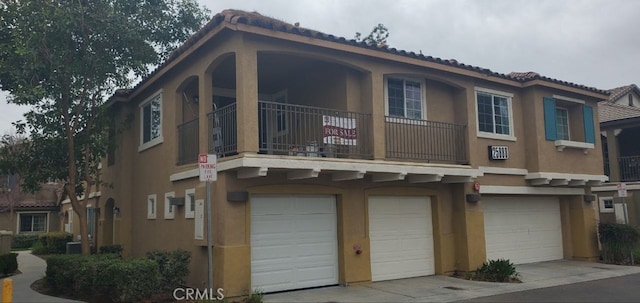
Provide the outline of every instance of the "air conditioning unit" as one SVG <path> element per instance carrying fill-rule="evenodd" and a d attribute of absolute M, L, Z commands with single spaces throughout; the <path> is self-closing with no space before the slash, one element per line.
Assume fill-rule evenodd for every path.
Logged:
<path fill-rule="evenodd" d="M 81 242 L 67 242 L 66 245 L 66 254 L 81 254 Z"/>

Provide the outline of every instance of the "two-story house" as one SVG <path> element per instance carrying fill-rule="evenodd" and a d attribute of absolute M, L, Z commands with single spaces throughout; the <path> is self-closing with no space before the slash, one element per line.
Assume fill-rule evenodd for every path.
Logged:
<path fill-rule="evenodd" d="M 601 222 L 625 222 L 635 226 L 640 225 L 640 195 L 637 194 L 640 189 L 640 90 L 637 85 L 633 84 L 609 90 L 610 94 L 608 100 L 598 103 L 601 133 L 601 139 L 603 144 L 604 168 L 605 174 L 610 177 L 611 181 L 593 189 L 598 195 Z M 627 191 L 627 196 L 623 201 L 618 193 L 618 183 L 623 183 Z"/>
<path fill-rule="evenodd" d="M 20 186 L 20 179 L 18 175 L 0 175 L 0 230 L 6 230 L 10 231 L 14 234 L 38 234 L 60 230 L 59 206 L 61 190 L 61 186 L 53 182 L 42 184 L 40 190 L 35 193 L 28 193 L 23 191 Z"/>
<path fill-rule="evenodd" d="M 105 160 L 103 179 L 115 186 L 101 189 L 97 207 L 112 216 L 112 240 L 123 245 L 127 255 L 140 256 L 152 249 L 184 249 L 192 252 L 190 286 L 205 287 L 207 279 L 205 184 L 199 181 L 198 153 L 217 154 L 217 181 L 212 184 L 214 286 L 224 288 L 226 296 L 244 295 L 257 288 L 267 292 L 476 270 L 487 259 L 508 258 L 516 264 L 559 259 L 598 259 L 595 218 L 596 204 L 589 188 L 608 179 L 603 174 L 596 102 L 606 99 L 608 92 L 530 73 L 499 74 L 483 68 L 390 48 L 373 46 L 288 24 L 256 13 L 228 10 L 218 14 L 134 89 L 118 92 L 107 104 L 117 113 L 117 122 L 131 121 L 129 129 L 115 137 L 119 148 Z"/>

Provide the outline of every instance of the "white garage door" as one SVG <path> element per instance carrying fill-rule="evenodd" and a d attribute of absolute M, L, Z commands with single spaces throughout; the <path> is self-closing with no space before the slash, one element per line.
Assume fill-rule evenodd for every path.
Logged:
<path fill-rule="evenodd" d="M 557 197 L 483 197 L 482 204 L 484 211 L 484 219 L 487 259 L 508 259 L 515 264 L 519 264 L 562 259 L 563 255 L 561 221 L 559 201 Z"/>
<path fill-rule="evenodd" d="M 251 280 L 253 289 L 259 289 L 264 292 L 270 292 L 338 284 L 337 225 L 335 196 L 288 195 L 260 195 L 251 197 Z"/>
<path fill-rule="evenodd" d="M 371 255 L 371 262 L 372 280 L 375 281 L 415 277 L 435 274 L 432 220 L 430 198 L 424 197 L 370 196 L 368 206 Z"/>

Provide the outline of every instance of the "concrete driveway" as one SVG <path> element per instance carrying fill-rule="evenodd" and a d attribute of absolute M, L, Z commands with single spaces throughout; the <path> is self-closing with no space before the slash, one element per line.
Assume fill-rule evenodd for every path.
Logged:
<path fill-rule="evenodd" d="M 338 286 L 264 295 L 264 302 L 450 302 L 507 293 L 596 280 L 640 273 L 640 267 L 611 265 L 589 262 L 566 260 L 554 261 L 517 265 L 517 270 L 523 283 L 496 283 L 471 281 L 444 276 L 431 276 L 371 283 L 344 287 Z"/>

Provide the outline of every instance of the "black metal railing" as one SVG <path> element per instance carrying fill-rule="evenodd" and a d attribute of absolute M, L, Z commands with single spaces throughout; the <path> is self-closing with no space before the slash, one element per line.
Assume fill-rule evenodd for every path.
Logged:
<path fill-rule="evenodd" d="M 640 156 L 628 156 L 626 157 L 620 157 L 619 159 L 620 177 L 620 181 L 640 181 Z"/>
<path fill-rule="evenodd" d="M 236 104 L 234 103 L 217 109 L 207 115 L 208 119 L 208 128 L 209 132 L 208 139 L 208 149 L 210 153 L 215 153 L 219 157 L 229 156 L 237 153 L 237 127 Z"/>
<path fill-rule="evenodd" d="M 464 164 L 468 163 L 466 136 L 466 125 L 461 125 L 449 123 L 392 117 L 385 117 L 386 151 L 387 158 L 396 159 L 406 159 L 430 162 L 440 162 L 447 163 Z"/>
<path fill-rule="evenodd" d="M 367 114 L 306 106 L 259 101 L 259 148 L 261 153 L 297 156 L 320 157 L 356 158 L 367 159 L 372 158 L 372 150 L 371 115 Z"/>
<path fill-rule="evenodd" d="M 195 163 L 197 160 L 199 148 L 199 119 L 195 119 L 182 124 L 177 127 L 178 147 L 178 155 L 177 164 L 180 165 L 192 163 Z"/>

